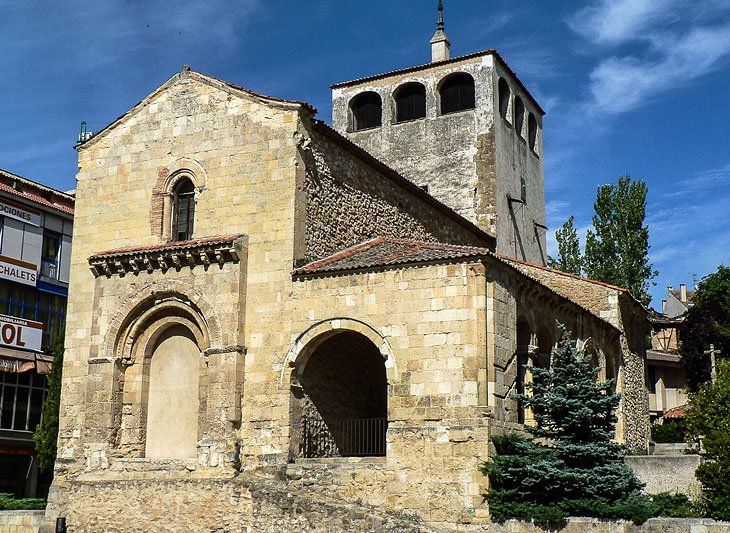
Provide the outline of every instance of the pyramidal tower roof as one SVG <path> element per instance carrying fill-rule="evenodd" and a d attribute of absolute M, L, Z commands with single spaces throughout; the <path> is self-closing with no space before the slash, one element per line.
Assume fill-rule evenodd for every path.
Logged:
<path fill-rule="evenodd" d="M 450 59 L 450 48 L 451 44 L 444 30 L 443 9 L 443 5 L 442 0 L 439 0 L 438 7 L 438 16 L 437 29 L 430 42 L 432 49 L 432 62 L 436 62 L 448 60 Z"/>

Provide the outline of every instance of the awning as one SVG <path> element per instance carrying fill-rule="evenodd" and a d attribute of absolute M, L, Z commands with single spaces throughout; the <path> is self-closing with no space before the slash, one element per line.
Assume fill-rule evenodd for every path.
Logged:
<path fill-rule="evenodd" d="M 52 355 L 37 352 L 17 350 L 0 346 L 0 372 L 23 373 L 29 371 L 34 370 L 40 374 L 47 374 L 50 370 L 52 365 L 53 359 Z"/>

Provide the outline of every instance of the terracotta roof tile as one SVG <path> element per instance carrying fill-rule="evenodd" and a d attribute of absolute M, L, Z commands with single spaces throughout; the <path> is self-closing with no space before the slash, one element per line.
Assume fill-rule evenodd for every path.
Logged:
<path fill-rule="evenodd" d="M 386 237 L 378 237 L 338 252 L 328 257 L 308 264 L 295 270 L 293 274 L 312 274 L 329 272 L 355 270 L 410 263 L 415 263 L 450 260 L 460 258 L 483 256 L 490 253 L 489 249 L 477 247 L 454 245 L 432 242 L 426 242 Z"/>
<path fill-rule="evenodd" d="M 72 215 L 74 214 L 74 200 L 71 195 L 43 185 L 23 177 L 4 170 L 0 169 L 0 177 L 9 180 L 18 180 L 23 186 L 19 189 L 13 188 L 12 186 L 0 181 L 0 190 L 20 198 Z M 35 189 L 40 193 L 46 192 L 63 199 L 71 206 L 49 200 L 27 189 Z"/>
<path fill-rule="evenodd" d="M 580 276 L 570 273 L 544 266 L 512 258 L 506 256 L 500 255 L 501 258 L 507 261 L 524 265 L 560 275 L 569 277 L 594 284 L 624 292 L 628 292 L 628 290 L 624 288 L 607 283 Z"/>
<path fill-rule="evenodd" d="M 217 245 L 231 243 L 244 235 L 231 235 L 227 236 L 217 236 L 184 241 L 160 243 L 160 244 L 144 246 L 123 248 L 104 251 L 93 255 L 89 259 L 89 261 L 117 256 L 125 256 L 155 251 L 161 252 L 165 251 L 186 249 L 204 246 Z"/>
<path fill-rule="evenodd" d="M 682 418 L 686 415 L 689 406 L 686 404 L 684 405 L 675 407 L 665 412 L 662 418 L 667 419 L 671 419 Z"/>

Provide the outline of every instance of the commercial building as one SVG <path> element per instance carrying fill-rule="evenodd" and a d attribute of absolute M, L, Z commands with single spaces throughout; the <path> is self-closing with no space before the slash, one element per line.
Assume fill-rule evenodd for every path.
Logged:
<path fill-rule="evenodd" d="M 50 352 L 53 342 L 63 336 L 68 289 L 74 202 L 73 196 L 0 169 L 0 492 L 12 493 L 19 497 L 35 496 L 47 491 L 50 476 L 39 477 L 32 434 L 42 417 L 42 407 L 47 388 L 46 375 L 54 358 Z"/>

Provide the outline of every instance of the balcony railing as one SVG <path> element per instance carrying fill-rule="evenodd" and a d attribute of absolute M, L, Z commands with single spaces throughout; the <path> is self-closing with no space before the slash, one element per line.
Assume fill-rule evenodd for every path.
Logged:
<path fill-rule="evenodd" d="M 366 419 L 345 419 L 324 421 L 320 419 L 303 419 L 302 454 L 304 458 L 331 457 L 358 457 L 385 456 L 386 449 L 387 418 L 368 418 Z"/>
<path fill-rule="evenodd" d="M 53 279 L 58 279 L 58 260 L 42 259 L 41 264 L 41 275 Z"/>

